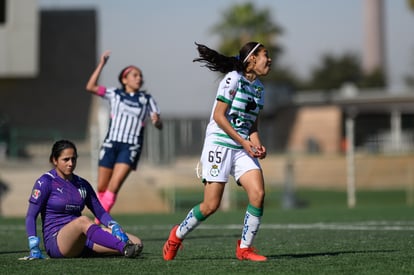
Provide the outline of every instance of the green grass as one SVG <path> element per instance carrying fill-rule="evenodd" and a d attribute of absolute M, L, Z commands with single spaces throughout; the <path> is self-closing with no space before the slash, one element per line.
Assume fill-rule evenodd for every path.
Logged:
<path fill-rule="evenodd" d="M 270 260 L 262 263 L 239 261 L 235 258 L 235 242 L 239 238 L 244 211 L 218 212 L 207 220 L 184 241 L 184 249 L 180 251 L 174 261 L 165 262 L 162 258 L 162 246 L 168 235 L 170 227 L 184 218 L 186 211 L 180 211 L 174 214 L 140 215 L 119 215 L 115 216 L 125 229 L 141 237 L 144 241 L 145 247 L 142 257 L 137 259 L 125 259 L 121 257 L 113 257 L 86 259 L 53 259 L 41 261 L 17 261 L 18 258 L 27 255 L 27 245 L 23 218 L 0 218 L 0 274 L 414 274 L 414 221 L 413 208 L 405 204 L 405 195 L 403 191 L 363 192 L 357 194 L 358 203 L 355 209 L 346 208 L 346 195 L 342 192 L 302 191 L 297 193 L 298 198 L 306 202 L 307 207 L 285 210 L 280 207 L 281 193 L 267 194 L 273 201 L 267 203 L 260 231 L 254 245 Z M 242 201 L 242 197 L 236 201 Z M 195 200 L 199 194 L 194 196 Z"/>

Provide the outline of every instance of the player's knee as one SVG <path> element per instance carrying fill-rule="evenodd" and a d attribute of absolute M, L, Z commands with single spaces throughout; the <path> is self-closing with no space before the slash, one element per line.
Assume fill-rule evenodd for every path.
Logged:
<path fill-rule="evenodd" d="M 263 205 L 264 200 L 265 196 L 265 191 L 263 190 L 256 190 L 254 193 L 249 196 L 250 200 L 250 203 L 253 205 Z"/>
<path fill-rule="evenodd" d="M 257 192 L 257 196 L 263 201 L 265 197 L 265 192 L 262 188 L 262 190 L 260 190 Z"/>

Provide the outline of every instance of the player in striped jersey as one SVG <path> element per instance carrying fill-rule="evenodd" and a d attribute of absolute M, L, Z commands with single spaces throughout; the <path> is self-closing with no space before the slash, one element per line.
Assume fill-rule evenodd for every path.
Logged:
<path fill-rule="evenodd" d="M 271 60 L 265 47 L 257 42 L 249 42 L 240 49 L 238 57 L 227 57 L 201 44 L 196 44 L 200 56 L 193 61 L 203 63 L 208 69 L 226 74 L 219 85 L 216 98 L 208 126 L 200 161 L 202 166 L 202 178 L 204 185 L 204 200 L 199 204 L 193 207 L 181 223 L 173 227 L 163 249 L 164 260 L 170 260 L 174 259 L 183 239 L 204 220 L 215 212 L 219 208 L 225 187 L 230 175 L 234 177 L 238 185 L 242 186 L 247 194 L 249 202 L 246 211 L 241 239 L 237 241 L 236 256 L 239 260 L 266 261 L 267 257 L 257 254 L 252 245 L 253 241 L 258 231 L 262 215 L 265 192 L 262 171 L 258 160 L 266 157 L 266 150 L 260 140 L 258 132 L 258 116 L 264 102 L 264 88 L 258 77 L 267 75 L 270 70 Z"/>
<path fill-rule="evenodd" d="M 141 89 L 144 82 L 142 72 L 138 67 L 130 65 L 124 68 L 120 73 L 118 79 L 121 84 L 122 88 L 107 88 L 98 84 L 98 79 L 109 57 L 110 51 L 105 51 L 102 55 L 98 64 L 95 70 L 92 74 L 86 86 L 86 90 L 99 96 L 109 101 L 111 110 L 110 125 L 105 139 L 101 147 L 99 158 L 98 181 L 97 190 L 99 199 L 105 210 L 109 212 L 115 203 L 117 195 L 122 185 L 131 171 L 136 169 L 142 151 L 145 123 L 147 117 L 150 117 L 153 124 L 157 129 L 162 129 L 162 122 L 160 116 L 160 111 L 155 100 L 152 96 Z"/>

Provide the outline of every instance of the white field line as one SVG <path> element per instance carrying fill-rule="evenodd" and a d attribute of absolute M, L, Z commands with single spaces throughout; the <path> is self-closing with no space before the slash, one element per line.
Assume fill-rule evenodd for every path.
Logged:
<path fill-rule="evenodd" d="M 321 230 L 345 230 L 343 231 L 352 230 L 357 230 L 362 231 L 366 230 L 373 231 L 414 231 L 414 222 L 408 221 L 399 221 L 395 222 L 383 221 L 369 221 L 365 222 L 337 223 L 326 223 L 322 222 L 305 224 L 269 224 L 265 223 L 261 224 L 260 229 L 269 229 L 292 230 L 304 230 L 308 229 Z M 213 230 L 216 229 L 241 229 L 243 225 L 239 224 L 235 225 L 235 224 L 219 226 L 220 225 L 208 225 L 206 224 L 199 227 L 201 228 Z"/>
<path fill-rule="evenodd" d="M 313 223 L 301 223 L 279 224 L 274 224 L 262 223 L 260 227 L 262 229 L 287 230 L 306 230 L 310 229 L 317 230 L 358 231 L 414 231 L 414 221 L 367 221 L 363 222 L 352 222 L 330 223 L 323 222 Z M 206 230 L 238 230 L 242 228 L 242 224 L 211 225 L 206 223 L 199 226 L 197 229 Z M 133 226 L 124 226 L 125 230 L 141 231 L 150 230 L 169 230 L 172 225 L 135 225 Z M 25 231 L 24 225 L 0 225 L 0 233 L 5 233 L 8 231 Z"/>

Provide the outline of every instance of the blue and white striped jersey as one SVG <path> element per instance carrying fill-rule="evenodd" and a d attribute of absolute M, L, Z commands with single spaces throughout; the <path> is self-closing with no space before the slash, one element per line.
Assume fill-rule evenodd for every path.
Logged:
<path fill-rule="evenodd" d="M 109 129 L 106 136 L 105 141 L 113 141 L 131 144 L 138 144 L 138 137 L 143 134 L 146 118 L 150 116 L 151 113 L 155 113 L 160 114 L 160 111 L 154 98 L 149 94 L 143 91 L 139 91 L 135 93 L 126 93 L 124 90 L 115 88 L 106 88 L 103 97 L 104 98 L 109 101 L 110 105 L 111 113 Z"/>
<path fill-rule="evenodd" d="M 263 109 L 264 99 L 264 87 L 258 78 L 252 82 L 248 81 L 244 76 L 236 71 L 232 71 L 227 74 L 220 83 L 218 89 L 215 103 L 211 114 L 210 121 L 207 127 L 205 144 L 212 144 L 219 145 L 233 149 L 242 149 L 242 146 L 236 142 L 221 129 L 213 119 L 213 113 L 218 100 L 225 102 L 229 105 L 226 115 L 227 119 L 240 136 L 246 139 L 248 139 L 251 129 L 258 116 L 261 109 Z"/>

